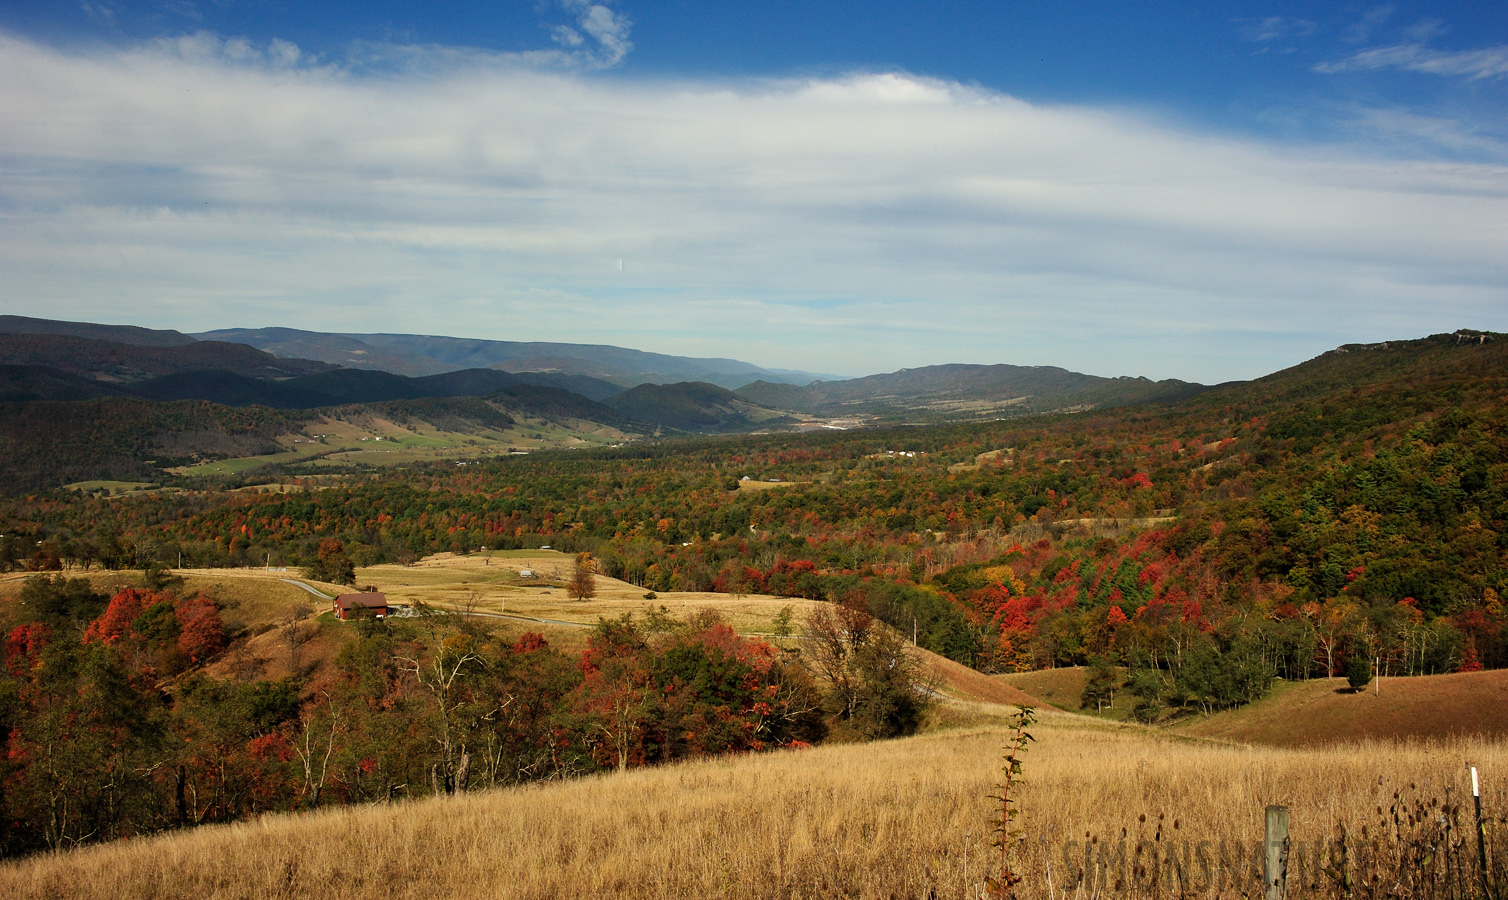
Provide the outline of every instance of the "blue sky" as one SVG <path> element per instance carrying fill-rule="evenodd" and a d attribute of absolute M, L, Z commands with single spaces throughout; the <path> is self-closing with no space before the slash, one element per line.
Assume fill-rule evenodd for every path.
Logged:
<path fill-rule="evenodd" d="M 1479 3 L 718 3 L 551 0 L 518 3 L 9 2 L 0 18 L 0 303 L 15 313 L 192 329 L 273 324 L 324 330 L 425 332 L 523 340 L 589 341 L 854 375 L 950 361 L 1055 364 L 1082 371 L 1212 381 L 1261 375 L 1347 341 L 1393 339 L 1470 326 L 1508 331 L 1508 5 Z"/>

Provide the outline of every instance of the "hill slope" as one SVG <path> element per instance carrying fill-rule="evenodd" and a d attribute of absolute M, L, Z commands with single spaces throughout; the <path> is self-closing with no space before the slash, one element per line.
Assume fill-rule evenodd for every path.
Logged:
<path fill-rule="evenodd" d="M 998 851 L 990 848 L 991 785 L 997 782 L 1003 734 L 999 728 L 973 728 L 892 741 L 756 754 L 404 803 L 383 803 L 260 819 L 36 856 L 0 866 L 0 893 L 13 898 L 244 898 L 319 897 L 340 900 L 474 896 L 520 898 L 581 897 L 668 900 L 730 895 L 751 900 L 799 897 L 976 897 Z M 1057 715 L 1033 728 L 1037 741 L 1025 755 L 1019 805 L 1032 833 L 1051 837 L 1022 841 L 1015 864 L 1026 879 L 1015 889 L 1022 900 L 1074 895 L 1062 857 L 1083 852 L 1082 836 L 1108 844 L 1127 828 L 1130 846 L 1159 847 L 1168 869 L 1190 839 L 1217 848 L 1260 840 L 1263 802 L 1289 803 L 1306 842 L 1331 835 L 1337 822 L 1371 822 L 1373 808 L 1397 788 L 1428 800 L 1463 785 L 1459 755 L 1413 746 L 1357 754 L 1349 749 L 1260 751 L 1160 738 L 1140 730 L 1087 725 Z M 1458 747 L 1487 772 L 1501 771 L 1508 757 L 1501 743 Z M 1228 893 L 1260 894 L 1260 876 L 1254 867 Z"/>
<path fill-rule="evenodd" d="M 1153 382 L 1143 378 L 1101 378 L 1054 367 L 950 364 L 911 369 L 836 382 L 819 382 L 803 387 L 757 382 L 739 389 L 740 397 L 769 406 L 822 415 L 855 414 L 953 419 L 996 418 L 1004 414 L 1015 415 L 1150 402 L 1176 402 L 1207 390 L 1206 386 L 1173 380 Z"/>
<path fill-rule="evenodd" d="M 722 387 L 704 382 L 685 382 L 665 385 L 643 384 L 608 399 L 606 404 L 620 413 L 638 421 L 679 431 L 705 434 L 746 431 L 764 425 L 788 421 L 781 413 L 757 405 Z"/>
<path fill-rule="evenodd" d="M 1437 738 L 1450 736 L 1483 735 L 1498 738 L 1508 736 L 1508 669 L 1404 678 L 1386 678 L 1363 693 L 1351 693 L 1345 679 L 1335 678 L 1280 684 L 1267 699 L 1176 728 L 1190 735 L 1285 747 L 1310 746 L 1375 739 Z"/>
<path fill-rule="evenodd" d="M 1225 408 L 1235 416 L 1268 415 L 1304 410 L 1305 424 L 1281 418 L 1275 422 L 1277 433 L 1336 434 L 1338 429 L 1353 430 L 1384 421 L 1402 421 L 1420 413 L 1437 411 L 1443 407 L 1497 402 L 1508 385 L 1508 335 L 1466 329 L 1410 340 L 1344 345 L 1305 362 L 1253 380 L 1220 385 L 1191 400 L 1189 409 Z"/>
<path fill-rule="evenodd" d="M 37 401 L 62 401 L 67 402 L 91 399 L 97 397 L 122 395 L 123 391 L 110 385 L 43 365 L 13 364 L 0 364 L 0 403 L 17 403 Z"/>
<path fill-rule="evenodd" d="M 281 358 L 245 345 L 210 341 L 168 346 L 130 344 L 119 341 L 50 334 L 21 334 L 0 332 L 0 363 L 16 365 L 42 365 L 85 378 L 122 384 L 163 376 L 203 370 L 220 370 L 255 379 L 285 379 L 325 372 L 335 367 L 312 360 Z"/>
<path fill-rule="evenodd" d="M 414 376 L 440 374 L 464 369 L 491 368 L 517 372 L 548 372 L 607 380 L 624 387 L 640 384 L 697 380 L 735 387 L 757 380 L 807 382 L 818 376 L 807 373 L 772 370 L 734 359 L 682 357 L 606 345 L 485 340 L 431 335 L 391 334 L 332 334 L 284 328 L 224 329 L 202 333 L 196 337 L 245 343 L 280 355 L 308 357 L 354 368 L 376 369 Z"/>
<path fill-rule="evenodd" d="M 180 346 L 196 343 L 194 338 L 176 331 L 151 329 L 130 325 L 111 325 L 62 321 L 11 315 L 0 315 L 0 333 L 66 335 L 96 340 L 103 340 L 147 347 L 167 347 Z"/>

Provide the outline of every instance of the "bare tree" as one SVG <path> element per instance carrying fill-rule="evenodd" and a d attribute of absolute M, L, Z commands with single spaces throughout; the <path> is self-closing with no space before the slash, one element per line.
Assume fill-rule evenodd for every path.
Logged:
<path fill-rule="evenodd" d="M 326 704 L 310 712 L 304 721 L 301 740 L 293 745 L 304 773 L 304 781 L 301 791 L 311 808 L 317 806 L 325 784 L 339 726 L 340 713 L 326 692 Z M 322 724 L 321 712 L 328 712 L 328 723 L 322 749 L 316 734 Z"/>
<path fill-rule="evenodd" d="M 466 699 L 461 683 L 467 672 L 481 663 L 481 657 L 473 648 L 469 638 L 443 640 L 426 666 L 413 658 L 395 657 L 426 691 L 433 697 L 440 728 L 436 740 L 440 747 L 441 761 L 432 771 L 436 793 L 464 792 L 469 775 L 470 755 L 456 718 Z"/>
<path fill-rule="evenodd" d="M 310 603 L 306 598 L 300 597 L 289 603 L 277 621 L 283 627 L 286 636 L 289 656 L 289 672 L 297 673 L 299 665 L 299 647 L 305 642 L 306 636 L 303 626 L 303 619 L 310 613 Z"/>
<path fill-rule="evenodd" d="M 590 552 L 577 553 L 573 575 L 566 588 L 568 596 L 578 601 L 590 599 L 596 595 L 596 589 L 594 572 L 595 565 Z"/>

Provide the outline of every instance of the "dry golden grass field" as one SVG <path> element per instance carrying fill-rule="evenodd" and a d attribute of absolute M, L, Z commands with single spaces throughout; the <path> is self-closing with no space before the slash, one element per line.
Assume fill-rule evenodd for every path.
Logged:
<path fill-rule="evenodd" d="M 1011 705 L 1048 692 L 1074 691 L 1072 671 L 999 679 L 919 652 L 939 699 L 924 735 L 901 740 L 716 759 L 449 798 L 279 815 L 0 864 L 0 898 L 433 898 L 437 897 L 810 898 L 981 898 L 985 873 L 1000 866 L 989 823 Z M 1043 708 L 1018 791 L 1022 835 L 1011 864 L 1026 878 L 1016 890 L 1021 900 L 1094 900 L 1095 896 L 1238 896 L 1255 891 L 1252 852 L 1266 804 L 1288 804 L 1301 862 L 1344 821 L 1354 834 L 1389 835 L 1378 819 L 1394 798 L 1460 802 L 1467 788 L 1465 764 L 1481 768 L 1488 811 L 1500 817 L 1508 806 L 1508 672 L 1384 681 L 1380 695 L 1336 693 L 1340 680 L 1285 685 L 1254 706 L 1168 730 L 1149 729 Z M 641 588 L 600 578 L 598 598 L 578 604 L 563 596 L 569 556 L 539 552 L 430 558 L 416 565 L 363 568 L 358 583 L 375 583 L 395 599 L 582 624 L 646 606 Z M 204 589 L 221 600 L 226 618 L 256 624 L 218 667 L 252 666 L 268 677 L 288 672 L 287 621 L 303 626 L 302 665 L 316 680 L 348 631 L 320 616 L 328 605 L 283 580 L 300 572 L 183 572 L 188 590 Z M 804 602 L 785 598 L 666 594 L 654 601 L 673 612 L 718 608 L 743 632 L 768 632 L 779 609 Z M 585 636 L 587 628 L 494 618 L 498 629 Z M 1295 869 L 1295 897 L 1312 896 L 1313 862 Z M 134 573 L 95 573 L 100 590 L 140 582 Z M 21 578 L 0 578 L 0 603 L 16 598 Z"/>
<path fill-rule="evenodd" d="M 716 760 L 435 800 L 277 816 L 0 865 L 0 896 L 11 898 L 431 898 L 438 897 L 807 898 L 979 898 L 986 867 L 999 865 L 987 825 L 1003 736 L 999 727 L 952 730 L 878 744 L 842 745 Z M 1020 822 L 1024 835 L 1014 866 L 1027 877 L 1017 890 L 1020 898 L 1090 897 L 1090 884 L 1076 884 L 1087 835 L 1107 850 L 1105 893 L 1116 894 L 1114 877 L 1136 880 L 1134 866 L 1158 854 L 1165 878 L 1167 855 L 1239 846 L 1243 862 L 1260 836 L 1263 808 L 1272 802 L 1291 806 L 1293 838 L 1301 848 L 1328 837 L 1341 819 L 1354 829 L 1373 822 L 1394 793 L 1459 799 L 1466 783 L 1463 761 L 1482 768 L 1490 808 L 1503 808 L 1508 745 L 1467 739 L 1428 744 L 1366 743 L 1319 749 L 1258 749 L 1180 738 L 1048 712 L 1026 757 Z M 1163 890 L 1236 896 L 1252 887 L 1227 869 L 1228 885 L 1193 864 Z"/>
<path fill-rule="evenodd" d="M 1268 696 L 1254 704 L 1180 726 L 1179 731 L 1192 735 L 1277 746 L 1303 746 L 1369 739 L 1405 739 L 1435 736 L 1470 735 L 1508 738 L 1508 669 L 1405 678 L 1386 678 L 1372 684 L 1365 692 L 1352 693 L 1345 678 L 1278 683 Z"/>
<path fill-rule="evenodd" d="M 1081 666 L 1075 666 L 998 675 L 997 678 L 1035 698 L 1043 704 L 1050 705 L 1060 709 L 1076 712 L 1080 710 L 1080 699 L 1086 679 L 1086 669 Z M 1118 705 L 1104 711 L 1104 717 L 1120 720 L 1128 718 L 1133 699 L 1129 695 L 1124 698 L 1117 697 Z"/>
<path fill-rule="evenodd" d="M 409 566 L 381 565 L 357 570 L 358 585 L 376 584 L 392 602 L 407 603 L 418 601 L 446 608 L 515 615 L 585 625 L 595 624 L 599 617 L 615 617 L 625 612 L 640 613 L 648 606 L 665 606 L 670 613 L 683 616 L 705 608 L 716 609 L 730 626 L 743 633 L 769 633 L 781 609 L 792 606 L 794 622 L 800 620 L 813 601 L 754 594 L 732 596 L 724 593 L 665 592 L 652 601 L 645 599 L 646 589 L 617 579 L 595 576 L 596 596 L 584 602 L 571 599 L 565 590 L 574 566 L 574 556 L 551 551 L 508 551 L 459 556 L 447 553 L 434 555 Z"/>

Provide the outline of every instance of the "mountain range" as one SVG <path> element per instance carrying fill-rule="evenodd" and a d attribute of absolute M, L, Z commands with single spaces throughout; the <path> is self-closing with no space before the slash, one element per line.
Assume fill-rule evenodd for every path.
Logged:
<path fill-rule="evenodd" d="M 706 382 L 732 389 L 760 379 L 780 383 L 802 383 L 838 377 L 761 367 L 734 359 L 681 357 L 605 345 L 541 342 L 515 342 L 425 335 L 323 333 L 284 328 L 223 329 L 193 335 L 198 339 L 245 344 L 284 357 L 301 357 L 356 369 L 377 370 L 412 376 L 434 375 L 460 370 L 485 368 L 520 373 L 550 373 L 590 377 L 618 385 L 620 389 L 645 383 Z"/>
<path fill-rule="evenodd" d="M 344 433 L 348 442 L 382 441 L 374 421 L 433 447 L 536 449 L 558 446 L 594 446 L 642 437 L 985 420 L 1140 404 L 1177 404 L 1201 398 L 1220 403 L 1250 403 L 1269 394 L 1326 390 L 1356 379 L 1357 359 L 1407 368 L 1411 354 L 1374 352 L 1493 343 L 1499 335 L 1464 331 L 1411 342 L 1345 346 L 1300 366 L 1256 380 L 1213 387 L 1179 381 L 1089 376 L 1055 367 L 947 364 L 841 380 L 763 368 L 735 360 L 676 357 L 622 348 L 567 344 L 517 343 L 412 335 L 343 335 L 281 329 L 222 330 L 193 335 L 144 328 L 0 316 L 0 449 L 10 462 L 0 490 L 31 489 L 96 478 L 156 479 L 164 469 L 235 457 L 312 460 L 307 445 L 320 442 L 322 456 L 339 456 L 357 445 L 327 445 L 328 433 Z M 389 431 L 387 448 L 403 436 Z M 412 456 L 381 456 L 397 463 Z"/>

